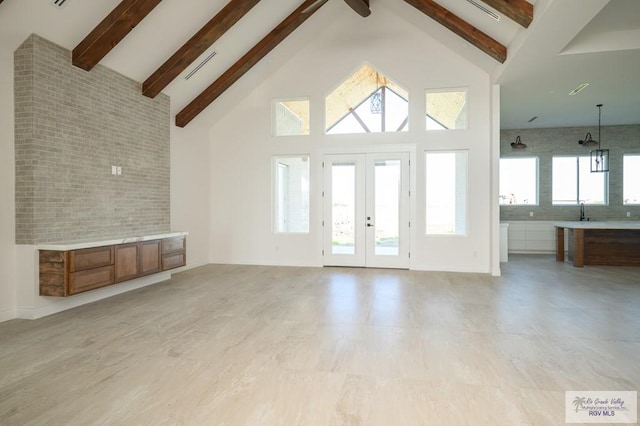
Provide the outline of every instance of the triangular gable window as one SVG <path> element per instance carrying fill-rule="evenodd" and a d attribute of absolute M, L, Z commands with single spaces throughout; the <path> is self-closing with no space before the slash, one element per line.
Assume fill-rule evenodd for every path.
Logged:
<path fill-rule="evenodd" d="M 326 98 L 326 134 L 366 133 L 408 131 L 408 92 L 366 63 L 344 82 Z"/>

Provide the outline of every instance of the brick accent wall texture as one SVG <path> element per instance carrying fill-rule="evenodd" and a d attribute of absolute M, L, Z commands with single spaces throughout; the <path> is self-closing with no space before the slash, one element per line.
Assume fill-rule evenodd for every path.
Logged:
<path fill-rule="evenodd" d="M 16 244 L 29 244 L 144 235 L 167 232 L 170 227 L 170 99 L 162 94 L 153 99 L 142 96 L 140 84 L 100 65 L 88 72 L 71 65 L 71 52 L 36 35 L 31 35 L 14 53 L 15 83 L 16 227 Z M 112 165 L 122 166 L 122 175 L 111 175 Z"/>
<path fill-rule="evenodd" d="M 500 217 L 502 221 L 517 220 L 527 220 L 542 221 L 547 220 L 570 221 L 579 219 L 579 206 L 552 206 L 552 157 L 564 155 L 589 155 L 590 148 L 579 145 L 578 140 L 583 139 L 588 131 L 597 139 L 598 132 L 597 125 L 593 127 L 575 127 L 505 130 L 501 131 L 501 158 L 526 157 L 539 157 L 539 206 L 500 206 Z M 589 205 L 585 206 L 585 213 L 591 220 L 632 221 L 640 221 L 640 206 L 623 205 L 623 154 L 640 154 L 640 125 L 624 125 L 622 126 L 603 126 L 601 130 L 601 148 L 610 150 L 609 195 L 609 204 L 604 206 Z M 527 146 L 525 150 L 513 150 L 510 145 L 518 135 Z M 606 121 L 606 110 L 603 109 L 603 121 Z M 631 217 L 626 216 L 627 211 L 631 213 Z M 531 212 L 535 213 L 533 217 L 529 216 Z"/>

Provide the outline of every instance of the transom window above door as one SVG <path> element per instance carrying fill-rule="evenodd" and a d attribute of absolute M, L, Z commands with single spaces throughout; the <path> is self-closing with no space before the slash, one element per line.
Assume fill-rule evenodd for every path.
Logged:
<path fill-rule="evenodd" d="M 408 130 L 408 91 L 389 79 L 370 65 L 365 64 L 326 97 L 326 134 L 335 134 L 399 132 Z"/>
<path fill-rule="evenodd" d="M 310 135 L 310 104 L 309 99 L 297 99 L 279 100 L 273 102 L 273 132 L 275 136 Z"/>
<path fill-rule="evenodd" d="M 426 130 L 445 130 L 464 129 L 468 128 L 467 107 L 467 88 L 459 89 L 439 89 L 427 90 L 425 98 L 426 102 Z"/>

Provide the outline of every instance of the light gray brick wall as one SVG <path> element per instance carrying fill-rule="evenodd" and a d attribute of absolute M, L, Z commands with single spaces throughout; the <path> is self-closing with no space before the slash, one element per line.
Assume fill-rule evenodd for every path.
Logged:
<path fill-rule="evenodd" d="M 170 99 L 162 94 L 152 100 L 142 95 L 140 84 L 100 65 L 88 72 L 71 65 L 71 52 L 36 35 L 31 35 L 14 53 L 15 83 L 16 219 L 16 243 L 21 244 L 132 236 L 165 232 L 170 228 Z M 111 175 L 111 165 L 122 166 L 122 176 Z"/>
<path fill-rule="evenodd" d="M 500 206 L 500 216 L 502 221 L 517 220 L 579 220 L 579 206 L 552 206 L 552 157 L 563 155 L 589 155 L 590 148 L 579 145 L 578 140 L 583 139 L 589 131 L 597 141 L 598 130 L 597 125 L 592 127 L 576 127 L 506 130 L 501 131 L 501 157 L 539 157 L 539 206 Z M 623 126 L 602 126 L 601 131 L 601 148 L 610 150 L 609 197 L 609 205 L 603 206 L 589 205 L 585 207 L 586 216 L 593 220 L 640 221 L 640 206 L 623 206 L 623 154 L 640 154 L 640 125 L 625 125 Z M 518 135 L 527 146 L 525 150 L 513 150 L 510 145 Z M 626 212 L 630 212 L 632 217 L 626 217 Z M 529 216 L 531 212 L 535 213 L 533 217 Z M 603 122 L 607 115 L 603 114 Z"/>

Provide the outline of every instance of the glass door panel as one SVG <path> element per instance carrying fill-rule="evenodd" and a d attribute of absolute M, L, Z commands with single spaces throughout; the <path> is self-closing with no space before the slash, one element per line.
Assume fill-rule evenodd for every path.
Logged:
<path fill-rule="evenodd" d="M 356 164 L 353 162 L 349 163 L 333 163 L 331 166 L 331 179 L 332 183 L 331 194 L 331 253 L 336 254 L 351 255 L 355 254 L 355 242 L 356 220 L 355 213 L 356 209 L 355 190 Z"/>
<path fill-rule="evenodd" d="M 374 216 L 376 218 L 375 227 L 375 234 L 374 249 L 376 255 L 383 255 L 397 256 L 399 252 L 400 191 L 401 177 L 401 164 L 400 160 L 382 160 L 375 162 L 374 169 L 374 197 L 375 195 Z"/>

